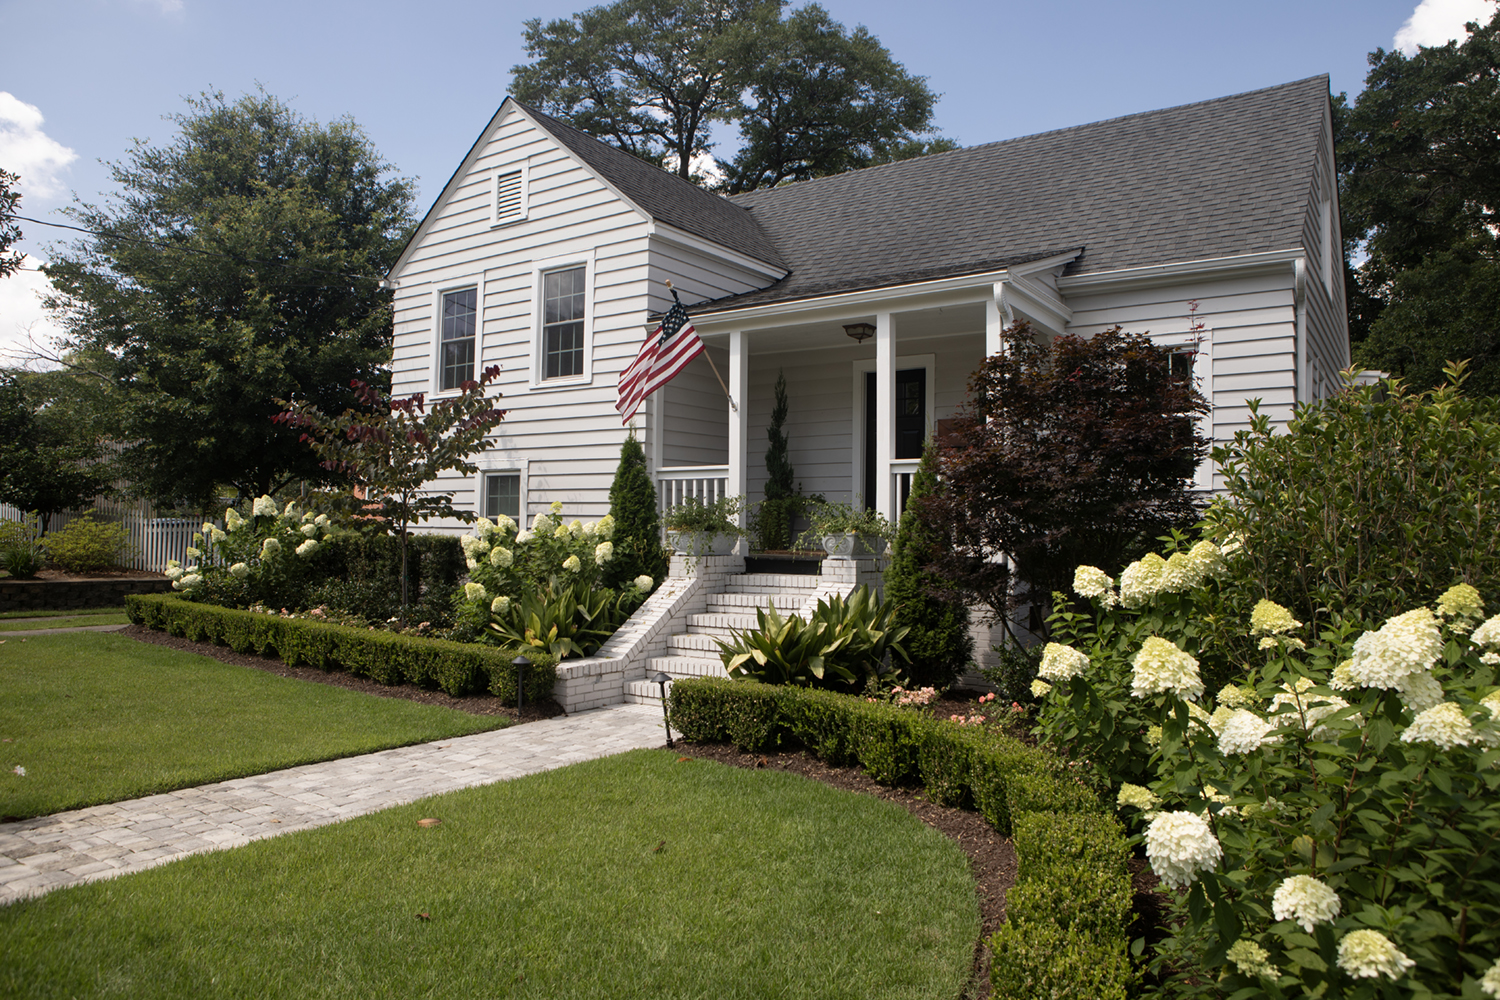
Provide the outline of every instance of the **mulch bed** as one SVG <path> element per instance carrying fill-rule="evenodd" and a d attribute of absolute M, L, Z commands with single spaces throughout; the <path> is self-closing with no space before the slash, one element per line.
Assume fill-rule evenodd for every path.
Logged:
<path fill-rule="evenodd" d="M 324 671 L 313 667 L 289 666 L 280 660 L 255 654 L 243 654 L 214 643 L 192 641 L 138 625 L 131 625 L 116 634 L 177 650 L 204 655 L 222 662 L 264 671 L 285 677 L 335 686 L 380 697 L 401 699 L 445 707 L 481 716 L 504 716 L 515 722 L 529 722 L 566 714 L 553 698 L 536 704 L 527 703 L 521 716 L 514 707 L 502 704 L 501 699 L 487 694 L 455 697 L 438 690 L 431 690 L 409 685 L 385 685 L 340 671 Z"/>
<path fill-rule="evenodd" d="M 877 783 L 856 767 L 831 767 L 804 751 L 752 754 L 742 753 L 729 745 L 677 742 L 676 749 L 683 755 L 750 769 L 767 768 L 791 772 L 836 787 L 898 803 L 924 822 L 946 835 L 968 854 L 981 912 L 981 940 L 976 944 L 973 996 L 977 999 L 990 997 L 989 969 L 990 951 L 984 943 L 1005 920 L 1005 895 L 1016 879 L 1017 859 L 1010 840 L 996 832 L 978 813 L 938 805 L 923 798 L 919 790 L 889 787 Z"/>

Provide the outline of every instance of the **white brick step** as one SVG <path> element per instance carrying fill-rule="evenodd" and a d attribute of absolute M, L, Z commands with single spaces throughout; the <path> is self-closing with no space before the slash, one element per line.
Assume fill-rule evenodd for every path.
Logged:
<path fill-rule="evenodd" d="M 666 646 L 668 655 L 686 656 L 690 658 L 703 658 L 710 657 L 718 659 L 720 651 L 712 636 L 696 633 L 687 633 L 670 636 L 667 641 Z"/>
<path fill-rule="evenodd" d="M 737 574 L 725 578 L 724 593 L 754 593 L 765 594 L 798 593 L 809 593 L 817 589 L 821 581 L 820 577 L 815 576 L 788 574 Z"/>
<path fill-rule="evenodd" d="M 734 614 L 711 613 L 689 615 L 687 619 L 688 631 L 692 633 L 715 635 L 728 638 L 734 630 L 753 631 L 759 628 L 758 618 L 753 614 Z"/>
<path fill-rule="evenodd" d="M 661 703 L 661 686 L 646 680 L 625 681 L 624 688 L 624 701 L 629 704 L 645 704 L 659 707 Z M 670 694 L 671 682 L 667 682 L 667 690 Z"/>
<path fill-rule="evenodd" d="M 653 676 L 658 672 L 665 672 L 675 677 L 726 677 L 727 672 L 721 660 L 717 658 L 712 659 L 692 658 L 676 656 L 657 656 L 647 658 L 646 673 L 648 678 Z"/>
<path fill-rule="evenodd" d="M 728 593 L 708 597 L 707 604 L 708 613 L 748 614 L 754 619 L 753 608 L 775 608 L 784 613 L 799 611 L 807 599 L 805 593 L 788 594 L 778 593 Z"/>

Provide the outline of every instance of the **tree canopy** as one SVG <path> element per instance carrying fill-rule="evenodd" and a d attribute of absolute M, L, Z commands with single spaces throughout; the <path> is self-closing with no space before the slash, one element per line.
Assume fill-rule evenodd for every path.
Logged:
<path fill-rule="evenodd" d="M 0 500 L 37 515 L 44 533 L 53 514 L 90 504 L 96 497 L 112 493 L 113 474 L 96 433 L 87 420 L 77 420 L 76 395 L 68 393 L 72 380 L 66 373 L 0 371 Z"/>
<path fill-rule="evenodd" d="M 170 146 L 154 147 L 139 139 L 124 161 L 110 165 L 120 191 L 102 205 L 79 204 L 73 218 L 97 236 L 57 254 L 45 270 L 58 292 L 50 301 L 69 333 L 70 347 L 91 372 L 118 388 L 118 435 L 127 446 L 123 461 L 136 490 L 160 503 L 207 509 L 226 486 L 245 498 L 273 492 L 292 481 L 337 482 L 313 452 L 271 424 L 278 398 L 306 401 L 334 413 L 354 404 L 350 380 L 387 385 L 392 325 L 389 294 L 378 287 L 413 227 L 411 183 L 396 177 L 352 119 L 320 126 L 263 91 L 228 102 L 221 93 L 205 93 L 174 118 L 180 132 Z"/>
<path fill-rule="evenodd" d="M 693 160 L 711 152 L 713 125 L 737 122 L 742 145 L 732 157 L 716 157 L 726 192 L 735 193 L 952 148 L 957 144 L 932 134 L 931 117 L 936 98 L 921 77 L 911 75 L 863 26 L 851 32 L 814 2 L 783 17 L 784 0 L 620 0 L 563 19 L 526 21 L 526 48 L 533 61 L 512 68 L 515 97 L 648 161 L 669 164 L 684 179 L 695 179 Z"/>
<path fill-rule="evenodd" d="M 18 251 L 8 252 L 9 248 L 21 239 L 23 234 L 14 219 L 18 211 L 21 194 L 14 186 L 20 178 L 15 174 L 0 168 L 0 279 L 20 269 L 25 255 Z"/>
<path fill-rule="evenodd" d="M 1358 363 L 1400 375 L 1419 388 L 1440 384 L 1447 360 L 1474 359 L 1467 391 L 1500 395 L 1500 68 L 1500 14 L 1486 24 L 1470 23 L 1467 40 L 1421 49 L 1413 56 L 1379 50 L 1372 53 L 1365 88 L 1351 108 L 1341 97 L 1336 103 L 1341 206 L 1346 256 L 1367 255 L 1350 273 L 1349 304 L 1354 355 Z"/>
<path fill-rule="evenodd" d="M 1046 604 L 1052 591 L 1066 589 L 1078 563 L 1094 564 L 1112 573 L 1166 530 L 1198 519 L 1190 481 L 1209 444 L 1191 420 L 1209 409 L 1185 372 L 1173 372 L 1170 353 L 1143 336 L 1111 328 L 1088 339 L 1065 334 L 1044 342 L 1023 322 L 1004 331 L 1005 350 L 990 357 L 970 378 L 968 402 L 953 431 L 938 442 L 942 488 L 912 504 L 933 536 L 928 569 L 946 582 L 948 594 L 988 606 L 992 620 L 1003 620 L 1013 602 Z"/>

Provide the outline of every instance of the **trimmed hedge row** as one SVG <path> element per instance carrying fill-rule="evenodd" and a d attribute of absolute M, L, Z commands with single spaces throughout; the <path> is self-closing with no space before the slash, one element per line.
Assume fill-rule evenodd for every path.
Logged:
<path fill-rule="evenodd" d="M 368 630 L 305 619 L 289 618 L 186 601 L 174 595 L 129 595 L 124 602 L 131 622 L 195 641 L 211 641 L 241 652 L 278 657 L 288 664 L 313 666 L 325 671 L 343 671 L 388 685 L 408 683 L 458 696 L 488 691 L 508 703 L 516 700 L 515 670 L 511 661 L 522 651 L 408 636 L 380 630 Z M 543 650 L 528 649 L 523 652 L 533 664 L 526 674 L 526 701 L 539 701 L 550 697 L 556 680 L 556 660 Z"/>
<path fill-rule="evenodd" d="M 921 784 L 936 802 L 978 810 L 998 832 L 1012 837 L 1020 864 L 1017 882 L 1007 897 L 1007 923 L 990 939 L 992 985 L 996 998 L 1080 998 L 1122 1000 L 1134 983 L 1127 937 L 1132 891 L 1126 864 L 1130 852 L 1125 832 L 1091 791 L 1068 778 L 1054 756 L 1009 737 L 932 718 L 886 703 L 820 690 L 719 679 L 683 679 L 675 682 L 669 696 L 670 724 L 688 741 L 727 742 L 748 753 L 799 745 L 834 766 L 858 765 L 879 782 L 894 785 Z"/>

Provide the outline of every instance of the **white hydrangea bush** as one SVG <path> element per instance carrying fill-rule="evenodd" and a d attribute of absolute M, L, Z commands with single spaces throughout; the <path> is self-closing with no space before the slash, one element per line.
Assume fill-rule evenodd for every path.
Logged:
<path fill-rule="evenodd" d="M 1335 623 L 1316 636 L 1285 608 L 1263 599 L 1223 600 L 1224 567 L 1236 554 L 1181 546 L 1169 554 L 1148 556 L 1121 572 L 1117 596 L 1103 570 L 1080 566 L 1072 595 L 1059 601 L 1052 622 L 1051 688 L 1040 689 L 1039 733 L 1080 764 L 1138 834 L 1154 873 L 1180 898 L 1183 924 L 1159 953 L 1195 965 L 1165 970 L 1197 983 L 1217 981 L 1222 995 L 1500 996 L 1500 615 L 1486 618 L 1484 595 L 1463 583 L 1369 628 Z M 1087 597 L 1093 613 L 1078 610 L 1075 597 Z M 1225 684 L 1227 648 L 1235 656 Z"/>
<path fill-rule="evenodd" d="M 246 503 L 244 512 L 233 506 L 226 509 L 222 528 L 207 520 L 192 537 L 187 552 L 187 565 L 175 560 L 170 561 L 166 573 L 174 589 L 190 597 L 201 596 L 215 581 L 231 581 L 253 600 L 261 600 L 291 578 L 306 577 L 312 570 L 314 555 L 324 546 L 333 527 L 327 515 L 303 510 L 294 501 L 281 506 L 267 494 Z"/>

